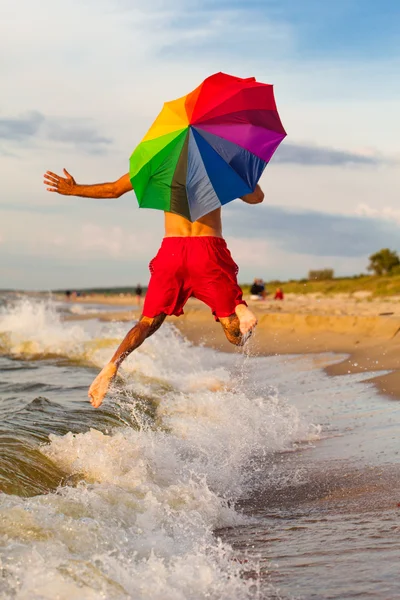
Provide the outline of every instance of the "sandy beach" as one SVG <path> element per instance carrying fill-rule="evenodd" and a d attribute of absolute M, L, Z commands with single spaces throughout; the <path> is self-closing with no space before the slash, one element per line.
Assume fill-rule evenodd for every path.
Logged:
<path fill-rule="evenodd" d="M 326 369 L 330 376 L 369 371 L 386 371 L 372 380 L 383 393 L 400 399 L 400 335 L 400 297 L 374 299 L 366 291 L 350 295 L 321 296 L 316 294 L 287 295 L 283 302 L 268 300 L 256 302 L 246 299 L 257 315 L 259 321 L 256 333 L 250 344 L 250 353 L 259 355 L 302 354 L 333 352 L 347 355 L 343 361 Z M 219 324 L 215 323 L 207 307 L 192 298 L 187 304 L 184 315 L 179 318 L 171 317 L 170 321 L 191 341 L 228 352 L 239 351 L 227 342 Z M 96 315 L 100 320 L 130 322 L 140 315 L 140 309 L 127 310 L 136 302 L 132 296 L 96 296 L 75 298 L 76 303 L 92 303 L 113 305 L 122 309 Z M 70 319 L 88 318 L 83 315 L 72 315 Z"/>

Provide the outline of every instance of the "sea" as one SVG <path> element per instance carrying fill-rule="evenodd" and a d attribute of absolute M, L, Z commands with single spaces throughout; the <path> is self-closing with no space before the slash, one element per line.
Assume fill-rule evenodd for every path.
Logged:
<path fill-rule="evenodd" d="M 379 394 L 370 380 L 377 372 L 328 377 L 325 367 L 345 357 L 332 354 L 296 356 L 255 356 L 250 341 L 244 349 L 230 355 L 190 343 L 168 322 L 125 361 L 103 405 L 97 411 L 88 403 L 87 388 L 127 331 L 130 324 L 98 321 L 99 305 L 78 305 L 16 294 L 2 294 L 0 304 L 0 598 L 26 600 L 196 600 L 400 598 L 400 402 Z"/>

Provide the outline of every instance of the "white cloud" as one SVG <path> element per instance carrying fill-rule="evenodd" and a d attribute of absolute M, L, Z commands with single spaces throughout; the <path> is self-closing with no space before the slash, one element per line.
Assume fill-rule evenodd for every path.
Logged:
<path fill-rule="evenodd" d="M 300 209 L 307 209 L 352 215 L 356 212 L 359 204 L 363 203 L 379 210 L 383 203 L 391 206 L 400 208 L 400 169 L 394 166 L 364 167 L 319 167 L 278 164 L 273 161 L 266 169 L 261 181 L 265 192 L 265 203 L 278 205 Z"/>
<path fill-rule="evenodd" d="M 87 223 L 81 228 L 75 248 L 82 251 L 83 255 L 90 253 L 94 250 L 100 257 L 107 256 L 120 259 L 139 258 L 149 261 L 151 257 L 149 256 L 150 250 L 157 242 L 153 233 L 146 231 L 140 231 L 133 233 L 126 229 L 119 226 L 106 227 L 91 223 Z"/>
<path fill-rule="evenodd" d="M 99 251 L 100 257 L 104 252 L 114 257 L 119 257 L 122 255 L 123 241 L 123 235 L 121 227 L 113 227 L 107 230 L 97 225 L 91 224 L 85 224 L 82 229 L 82 240 L 81 242 L 83 250 L 92 250 Z"/>
<path fill-rule="evenodd" d="M 271 252 L 274 253 L 272 246 L 269 242 L 263 239 L 249 239 L 227 236 L 227 242 L 234 260 L 238 263 L 240 269 L 248 271 L 250 269 L 265 269 L 270 262 Z"/>
<path fill-rule="evenodd" d="M 227 240 L 233 259 L 239 264 L 239 279 L 242 283 L 251 281 L 256 277 L 263 277 L 265 280 L 299 278 L 307 277 L 308 271 L 312 269 L 333 268 L 337 274 L 344 275 L 365 272 L 367 263 L 367 257 L 346 258 L 334 256 L 319 256 L 287 252 L 279 248 L 271 241 L 263 239 L 228 238 Z"/>
<path fill-rule="evenodd" d="M 10 250 L 18 250 L 23 253 L 27 253 L 31 257 L 45 257 L 51 254 L 53 259 L 65 257 L 67 251 L 68 258 L 84 260 L 96 257 L 100 260 L 106 258 L 111 258 L 129 261 L 140 259 L 150 261 L 151 253 L 156 250 L 160 242 L 161 235 L 155 231 L 149 231 L 148 227 L 140 225 L 146 223 L 145 211 L 134 211 L 141 216 L 136 219 L 139 224 L 136 230 L 131 219 L 125 221 L 125 225 L 112 223 L 116 221 L 120 223 L 124 221 L 122 214 L 113 218 L 112 210 L 105 208 L 105 215 L 101 215 L 103 223 L 84 222 L 77 225 L 72 218 L 64 215 L 35 213 L 31 212 L 3 212 L 2 222 L 9 227 L 10 234 L 7 246 Z"/>
<path fill-rule="evenodd" d="M 396 209 L 389 206 L 385 206 L 381 208 L 375 208 L 363 203 L 360 203 L 355 210 L 355 214 L 375 219 L 383 219 L 400 224 L 400 208 Z"/>

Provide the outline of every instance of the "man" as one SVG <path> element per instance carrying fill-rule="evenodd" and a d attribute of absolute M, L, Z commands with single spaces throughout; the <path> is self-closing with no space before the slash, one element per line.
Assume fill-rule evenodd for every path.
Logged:
<path fill-rule="evenodd" d="M 265 285 L 262 279 L 254 279 L 254 281 L 250 289 L 250 296 L 252 300 L 265 300 L 266 296 Z"/>
<path fill-rule="evenodd" d="M 185 303 L 191 295 L 199 299 L 210 307 L 216 319 L 220 321 L 228 340 L 235 345 L 242 345 L 257 323 L 257 319 L 242 299 L 242 292 L 237 282 L 238 267 L 234 262 L 222 236 L 221 209 L 219 208 L 192 223 L 183 217 L 172 213 L 165 213 L 165 236 L 158 254 L 150 263 L 151 278 L 145 300 L 142 314 L 138 322 L 127 334 L 110 361 L 102 370 L 90 386 L 88 394 L 92 405 L 96 408 L 100 406 L 119 367 L 125 358 L 138 347 L 161 326 L 167 315 L 182 315 Z M 64 168 L 65 179 L 49 171 L 43 176 L 48 191 L 60 194 L 94 198 L 117 198 L 133 189 L 128 173 L 115 182 L 92 185 L 79 185 Z M 263 201 L 264 195 L 258 184 L 254 192 L 242 197 L 243 201 L 249 204 L 257 204 Z"/>

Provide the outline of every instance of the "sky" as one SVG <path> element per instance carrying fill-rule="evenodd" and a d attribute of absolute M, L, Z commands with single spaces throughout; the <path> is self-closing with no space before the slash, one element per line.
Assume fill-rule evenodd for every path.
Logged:
<path fill-rule="evenodd" d="M 40 4 L 25 0 L 0 0 L 0 75 L 3 89 L 0 99 L 0 288 L 46 289 L 145 284 L 149 281 L 148 264 L 158 249 L 163 233 L 163 213 L 138 208 L 133 192 L 114 200 L 75 198 L 48 193 L 42 182 L 46 169 L 61 174 L 64 166 L 79 183 L 97 183 L 115 180 L 128 171 L 129 158 L 165 102 L 191 92 L 206 76 L 219 71 L 274 84 L 275 97 L 287 136 L 260 179 L 266 198 L 260 206 L 249 206 L 236 200 L 223 209 L 224 234 L 240 271 L 238 280 L 304 278 L 310 269 L 333 268 L 338 275 L 350 275 L 366 271 L 369 255 L 385 246 L 400 251 L 400 119 L 398 115 L 400 92 L 400 46 L 398 42 L 400 3 L 396 0 L 338 0 L 329 3 L 316 0 L 154 0 L 147 2 L 136 0 L 41 0 Z"/>

